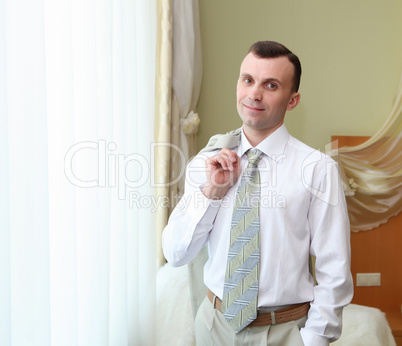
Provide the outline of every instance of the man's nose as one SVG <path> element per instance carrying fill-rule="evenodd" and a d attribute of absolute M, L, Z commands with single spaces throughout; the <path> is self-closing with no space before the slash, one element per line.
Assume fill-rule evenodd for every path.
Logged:
<path fill-rule="evenodd" d="M 250 89 L 249 97 L 251 100 L 256 101 L 261 101 L 262 99 L 262 91 L 260 87 L 261 86 L 255 85 Z"/>

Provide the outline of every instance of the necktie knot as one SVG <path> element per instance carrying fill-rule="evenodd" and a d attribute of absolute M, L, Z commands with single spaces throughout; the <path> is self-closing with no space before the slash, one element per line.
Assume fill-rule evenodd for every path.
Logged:
<path fill-rule="evenodd" d="M 253 165 L 257 165 L 260 160 L 261 160 L 263 153 L 263 152 L 257 149 L 251 149 L 247 151 L 247 155 L 249 163 Z"/>

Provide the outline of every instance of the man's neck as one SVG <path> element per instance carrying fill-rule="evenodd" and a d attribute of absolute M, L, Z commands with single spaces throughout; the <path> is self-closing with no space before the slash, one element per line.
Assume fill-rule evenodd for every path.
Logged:
<path fill-rule="evenodd" d="M 282 126 L 283 122 L 282 120 L 282 122 L 275 126 L 276 127 L 265 129 L 256 129 L 250 128 L 245 125 L 243 125 L 243 132 L 245 135 L 250 144 L 254 147 L 255 147 L 259 144 L 274 132 Z"/>

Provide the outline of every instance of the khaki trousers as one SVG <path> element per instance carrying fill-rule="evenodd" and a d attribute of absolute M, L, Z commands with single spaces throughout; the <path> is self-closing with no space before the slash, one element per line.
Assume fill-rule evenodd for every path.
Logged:
<path fill-rule="evenodd" d="M 195 334 L 197 346 L 242 346 L 246 345 L 255 346 L 305 346 L 301 337 L 300 330 L 305 324 L 307 316 L 301 318 L 296 320 L 274 325 L 257 327 L 245 328 L 240 332 L 236 334 L 226 321 L 223 315 L 219 310 L 215 309 L 209 299 L 205 298 L 198 310 L 195 322 Z"/>

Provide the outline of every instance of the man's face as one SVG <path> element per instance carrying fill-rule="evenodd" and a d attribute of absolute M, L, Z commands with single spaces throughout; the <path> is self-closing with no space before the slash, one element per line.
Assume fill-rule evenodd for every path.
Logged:
<path fill-rule="evenodd" d="M 240 70 L 240 74 L 237 86 L 237 110 L 243 122 L 245 132 L 258 131 L 259 133 L 270 134 L 282 125 L 286 111 L 294 108 L 298 103 L 300 96 L 297 92 L 292 92 L 293 75 L 294 67 L 287 57 L 281 57 L 270 59 L 256 57 L 253 53 L 249 53 L 242 62 Z"/>

